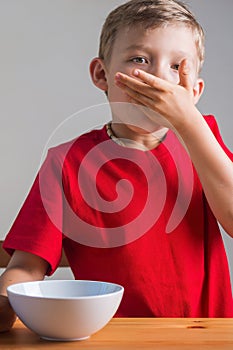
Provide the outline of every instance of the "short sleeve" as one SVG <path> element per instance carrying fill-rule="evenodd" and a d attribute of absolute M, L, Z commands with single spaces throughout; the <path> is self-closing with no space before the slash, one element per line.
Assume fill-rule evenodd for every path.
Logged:
<path fill-rule="evenodd" d="M 54 148 L 49 151 L 47 156 L 22 207 L 5 240 L 3 246 L 10 255 L 16 250 L 22 250 L 39 256 L 44 259 L 49 263 L 50 267 L 46 274 L 51 275 L 57 267 L 61 258 L 62 244 L 62 199 L 63 197 L 61 171 L 61 165 Z"/>
<path fill-rule="evenodd" d="M 225 144 L 220 133 L 218 125 L 216 120 L 214 116 L 212 115 L 208 115 L 203 117 L 205 118 L 205 119 L 210 128 L 215 136 L 216 139 L 222 148 L 231 160 L 233 161 L 233 154 Z"/>

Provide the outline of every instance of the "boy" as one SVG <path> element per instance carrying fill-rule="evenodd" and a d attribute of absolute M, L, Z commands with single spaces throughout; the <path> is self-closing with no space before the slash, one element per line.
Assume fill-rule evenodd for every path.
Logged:
<path fill-rule="evenodd" d="M 7 301 L 6 286 L 16 282 L 43 279 L 46 274 L 50 274 L 57 268 L 63 245 L 75 278 L 111 281 L 121 284 L 125 287 L 125 294 L 116 316 L 127 317 L 233 317 L 232 295 L 227 261 L 217 219 L 229 235 L 233 237 L 233 179 L 232 154 L 224 145 L 213 116 L 203 117 L 195 106 L 203 92 L 204 82 L 198 77 L 204 58 L 203 31 L 185 5 L 176 0 L 132 0 L 114 10 L 108 17 L 102 30 L 99 57 L 92 60 L 90 70 L 94 84 L 106 93 L 112 112 L 113 121 L 100 130 L 94 130 L 72 141 L 50 150 L 30 193 L 21 211 L 5 241 L 5 249 L 13 255 L 9 264 L 0 281 L 0 326 L 2 331 L 10 329 L 14 321 L 14 314 Z"/>

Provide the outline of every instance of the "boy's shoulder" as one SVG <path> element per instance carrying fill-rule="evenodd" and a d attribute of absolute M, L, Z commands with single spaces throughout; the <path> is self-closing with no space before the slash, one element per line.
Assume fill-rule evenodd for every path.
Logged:
<path fill-rule="evenodd" d="M 100 129 L 93 129 L 82 134 L 72 139 L 58 145 L 51 147 L 48 151 L 48 155 L 58 158 L 63 158 L 67 156 L 67 155 L 71 153 L 71 154 L 79 152 L 86 151 L 101 142 L 106 138 L 105 126 Z"/>

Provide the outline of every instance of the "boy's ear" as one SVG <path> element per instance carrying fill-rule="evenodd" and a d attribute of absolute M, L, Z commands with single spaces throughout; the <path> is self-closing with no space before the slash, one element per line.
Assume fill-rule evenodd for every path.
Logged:
<path fill-rule="evenodd" d="M 108 86 L 106 76 L 106 69 L 102 59 L 101 59 L 97 57 L 91 61 L 89 69 L 90 69 L 90 73 L 93 83 L 100 89 L 106 92 L 107 92 L 108 88 Z"/>
<path fill-rule="evenodd" d="M 198 78 L 193 89 L 194 99 L 194 103 L 197 104 L 204 90 L 205 84 L 204 85 L 204 80 L 199 78 Z"/>

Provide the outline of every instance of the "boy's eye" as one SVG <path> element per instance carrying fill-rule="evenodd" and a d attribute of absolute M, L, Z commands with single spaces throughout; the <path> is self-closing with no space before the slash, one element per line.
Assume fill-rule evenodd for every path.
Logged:
<path fill-rule="evenodd" d="M 171 66 L 171 68 L 178 71 L 179 67 L 179 64 L 175 64 Z"/>
<path fill-rule="evenodd" d="M 148 60 L 146 58 L 142 57 L 135 57 L 131 59 L 132 62 L 142 64 L 148 64 Z"/>

